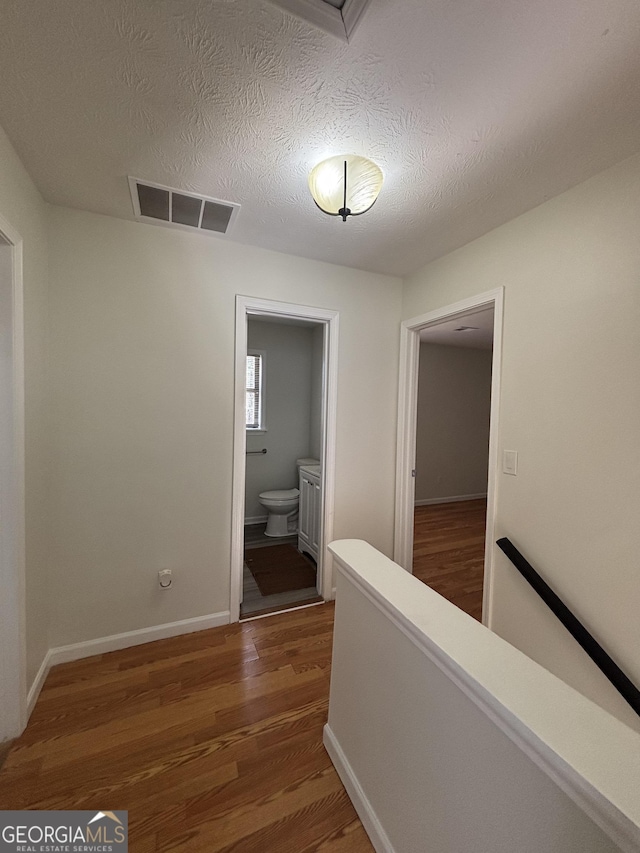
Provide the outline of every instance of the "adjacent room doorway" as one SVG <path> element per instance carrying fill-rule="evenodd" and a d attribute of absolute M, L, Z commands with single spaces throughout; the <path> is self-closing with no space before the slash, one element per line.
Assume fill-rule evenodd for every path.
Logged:
<path fill-rule="evenodd" d="M 501 363 L 501 341 L 503 292 L 501 288 L 403 322 L 401 332 L 395 537 L 394 560 L 477 618 L 487 625 L 491 624 L 491 596 L 497 461 L 498 409 Z M 442 393 L 439 405 L 452 407 L 449 419 L 441 412 L 431 412 L 429 427 L 433 447 L 421 442 L 419 460 L 417 439 L 421 338 L 424 381 L 428 370 L 441 376 L 440 386 L 446 385 L 448 371 L 464 384 L 470 380 L 463 371 L 473 371 L 485 390 L 478 396 L 467 383 L 469 401 L 454 399 L 447 388 L 436 389 L 437 383 L 422 382 L 421 424 L 429 417 L 426 395 Z M 471 394 L 479 397 L 473 403 L 476 418 L 489 420 L 478 430 L 463 431 L 456 438 L 452 424 L 462 423 L 461 410 L 472 405 Z M 446 352 L 447 345 L 465 336 L 468 344 L 474 336 L 478 345 L 478 355 Z M 467 451 L 467 457 L 462 467 L 447 463 L 443 442 L 459 443 L 459 447 L 448 447 L 450 459 Z M 456 574 L 476 595 L 465 595 L 463 584 L 456 590 Z M 483 457 L 480 449 L 484 439 L 489 452 Z M 415 489 L 418 476 L 422 477 L 418 494 Z M 479 579 L 481 587 L 481 604 L 477 586 Z M 490 399 L 481 399 L 490 390 Z M 419 545 L 414 555 L 414 540 Z"/>
<path fill-rule="evenodd" d="M 458 318 L 445 320 L 420 331 L 416 444 L 415 509 L 413 574 L 468 614 L 481 621 L 483 587 L 491 389 L 492 354 L 494 307 L 484 307 Z"/>
<path fill-rule="evenodd" d="M 9 224 L 0 218 L 0 580 L 2 591 L 0 598 L 0 743 L 20 734 L 25 727 L 27 706 L 26 687 L 24 495 L 24 359 L 22 274 L 22 240 Z"/>

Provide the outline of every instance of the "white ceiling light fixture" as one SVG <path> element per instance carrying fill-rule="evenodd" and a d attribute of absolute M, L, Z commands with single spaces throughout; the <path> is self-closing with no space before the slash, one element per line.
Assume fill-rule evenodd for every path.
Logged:
<path fill-rule="evenodd" d="M 317 206 L 327 215 L 341 216 L 344 222 L 348 216 L 359 215 L 369 210 L 377 199 L 383 184 L 383 174 L 380 168 L 372 161 L 357 155 L 337 155 L 321 162 L 312 169 L 308 180 L 311 193 Z"/>

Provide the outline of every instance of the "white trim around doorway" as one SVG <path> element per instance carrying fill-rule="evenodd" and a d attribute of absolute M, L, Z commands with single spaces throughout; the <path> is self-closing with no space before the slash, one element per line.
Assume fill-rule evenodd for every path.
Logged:
<path fill-rule="evenodd" d="M 394 536 L 394 560 L 408 571 L 412 571 L 414 530 L 416 434 L 420 330 L 443 322 L 460 318 L 481 308 L 494 307 L 494 318 L 487 501 L 482 621 L 491 628 L 492 615 L 493 552 L 497 487 L 500 387 L 501 379 L 504 288 L 501 287 L 404 321 L 401 326 L 396 473 L 395 525 Z"/>
<path fill-rule="evenodd" d="M 245 385 L 247 338 L 247 322 L 249 316 L 267 316 L 302 320 L 324 325 L 324 347 L 322 439 L 321 463 L 323 503 L 319 549 L 320 593 L 325 600 L 332 599 L 334 592 L 333 563 L 327 546 L 333 537 L 334 511 L 337 394 L 338 374 L 338 343 L 339 313 L 333 310 L 237 295 L 236 302 L 234 426 L 232 521 L 231 542 L 230 622 L 239 621 L 242 596 L 244 550 L 244 523 L 246 455 L 245 400 Z"/>
<path fill-rule="evenodd" d="M 9 368 L 0 385 L 2 413 L 0 432 L 2 475 L 0 480 L 0 551 L 2 586 L 0 601 L 0 742 L 17 736 L 23 731 L 27 721 L 25 555 L 25 441 L 24 418 L 24 332 L 22 239 L 9 223 L 0 216 L 0 239 L 3 251 L 8 251 L 11 272 L 7 280 L 1 281 L 4 319 L 8 340 L 4 356 L 9 356 Z"/>

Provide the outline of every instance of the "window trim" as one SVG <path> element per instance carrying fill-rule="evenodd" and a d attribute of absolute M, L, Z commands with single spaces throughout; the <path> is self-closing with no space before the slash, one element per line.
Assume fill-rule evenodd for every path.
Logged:
<path fill-rule="evenodd" d="M 266 417 L 266 407 L 265 403 L 266 397 L 266 351 L 251 348 L 247 348 L 247 357 L 252 356 L 256 356 L 260 357 L 259 385 L 258 392 L 258 406 L 259 410 L 258 427 L 252 427 L 247 425 L 245 416 L 245 429 L 247 434 L 254 435 L 267 432 Z M 245 409 L 246 407 L 246 394 L 248 390 L 245 376 Z"/>

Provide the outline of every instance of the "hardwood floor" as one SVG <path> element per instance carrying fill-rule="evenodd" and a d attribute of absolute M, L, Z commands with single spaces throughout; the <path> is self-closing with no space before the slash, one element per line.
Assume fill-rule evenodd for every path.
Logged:
<path fill-rule="evenodd" d="M 0 769 L 1 769 L 9 752 L 12 745 L 12 741 L 6 741 L 0 744 Z"/>
<path fill-rule="evenodd" d="M 468 501 L 415 507 L 414 536 L 414 555 L 413 574 L 480 622 L 482 617 L 482 602 L 486 507 L 486 500 Z"/>
<path fill-rule="evenodd" d="M 0 809 L 128 809 L 131 852 L 182 851 L 193 853 L 371 853 L 373 849 L 322 744 L 322 730 L 327 714 L 334 605 L 324 605 L 161 641 L 58 666 L 50 672 L 25 733 L 14 742 L 0 774 Z"/>

